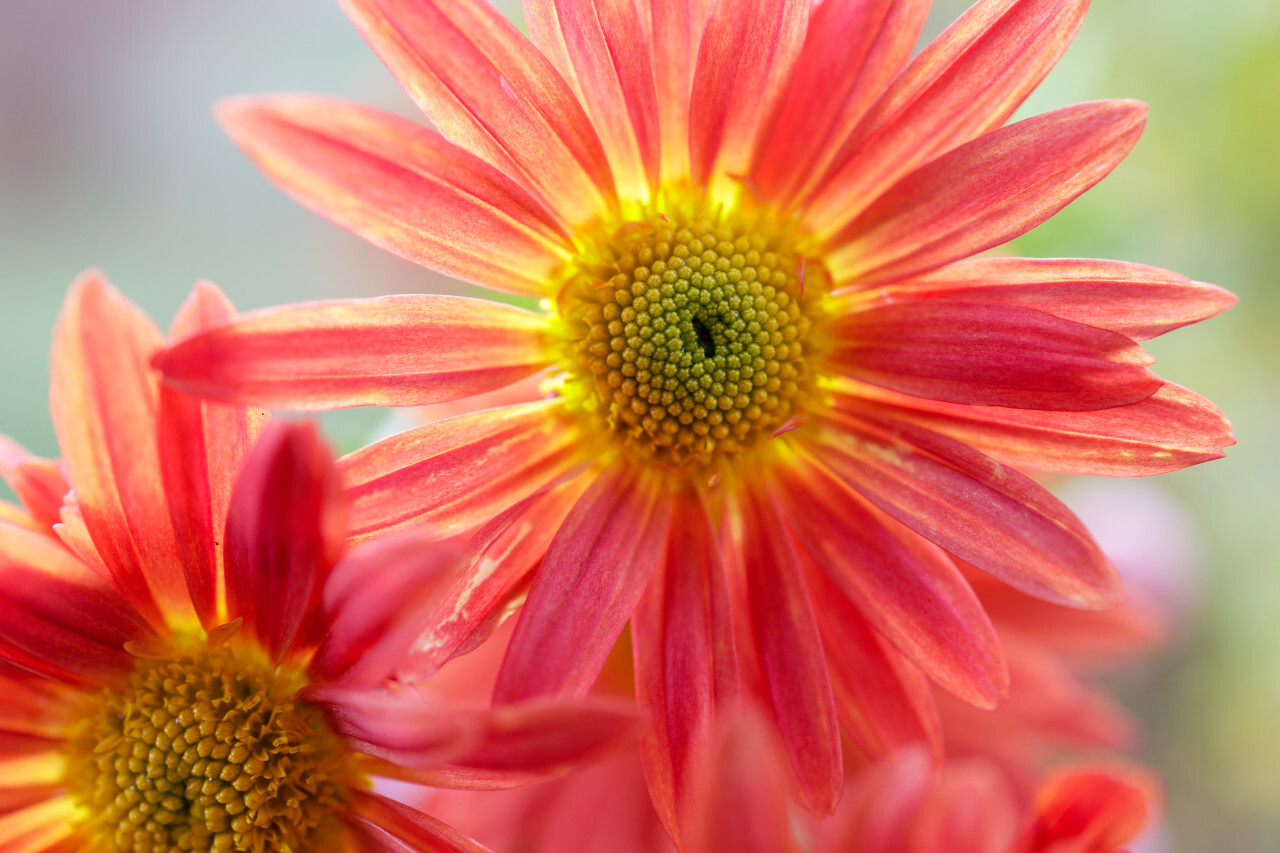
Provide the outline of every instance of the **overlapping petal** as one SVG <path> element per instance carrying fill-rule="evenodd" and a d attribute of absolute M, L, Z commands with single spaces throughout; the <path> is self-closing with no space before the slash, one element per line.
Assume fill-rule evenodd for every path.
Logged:
<path fill-rule="evenodd" d="M 488 849 L 445 824 L 400 802 L 366 791 L 353 791 L 349 814 L 345 816 L 346 823 L 361 837 L 361 853 L 489 853 Z"/>
<path fill-rule="evenodd" d="M 4 435 L 0 435 L 0 476 L 22 503 L 34 520 L 50 527 L 57 523 L 63 498 L 70 488 L 59 462 L 33 456 L 15 441 Z"/>

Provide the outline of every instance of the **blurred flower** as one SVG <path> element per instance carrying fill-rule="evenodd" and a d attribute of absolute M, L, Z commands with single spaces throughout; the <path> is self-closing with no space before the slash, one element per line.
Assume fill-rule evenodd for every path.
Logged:
<path fill-rule="evenodd" d="M 51 407 L 64 462 L 29 459 L 8 439 L 0 447 L 4 473 L 23 503 L 0 512 L 0 848 L 33 852 L 71 850 L 484 851 L 482 847 L 443 823 L 369 790 L 371 775 L 481 788 L 544 778 L 628 735 L 633 714 L 606 702 L 567 709 L 544 701 L 483 713 L 429 703 L 415 691 L 383 685 L 456 564 L 457 553 L 414 536 L 392 537 L 344 557 L 341 490 L 329 451 L 310 424 L 265 424 L 265 413 L 200 401 L 162 388 L 147 362 L 162 339 L 149 320 L 101 279 L 90 273 L 73 286 L 54 334 Z M 174 331 L 188 332 L 234 316 L 231 307 L 212 285 L 200 285 L 182 308 Z"/>
<path fill-rule="evenodd" d="M 1007 690 L 1008 674 L 995 632 L 951 555 L 1038 597 L 1079 607 L 1106 607 L 1121 595 L 1116 575 L 1083 526 L 1062 504 L 1015 468 L 1124 475 L 1156 474 L 1217 457 L 1232 440 L 1227 422 L 1208 401 L 1153 376 L 1139 341 L 1218 313 L 1234 301 L 1225 291 L 1160 269 L 1114 261 L 966 258 L 1031 230 L 1108 174 L 1139 138 L 1146 107 L 1130 100 L 1086 103 L 1000 127 L 1054 64 L 1081 23 L 1086 0 L 983 0 L 912 59 L 928 4 L 919 0 L 728 0 L 714 4 L 529 2 L 530 42 L 495 10 L 475 0 L 344 0 L 355 25 L 441 132 L 361 106 L 308 96 L 239 100 L 221 108 L 223 125 L 275 181 L 313 210 L 403 257 L 487 288 L 542 300 L 547 313 L 447 295 L 314 303 L 254 314 L 171 347 L 156 360 L 175 387 L 214 399 L 301 408 L 435 404 L 481 394 L 549 369 L 541 401 L 460 415 L 383 440 L 341 462 L 357 540 L 413 525 L 446 536 L 481 529 L 471 571 L 416 647 L 423 667 L 476 645 L 509 610 L 524 605 L 494 696 L 498 702 L 587 691 L 628 619 L 636 647 L 638 694 L 647 719 L 646 772 L 665 824 L 673 829 L 691 756 L 721 710 L 738 702 L 741 660 L 776 721 L 810 809 L 830 813 L 843 786 L 837 700 L 871 703 L 843 713 L 886 716 L 881 694 L 862 685 L 842 691 L 822 649 L 829 636 L 870 627 L 936 682 L 972 704 L 990 708 Z"/>

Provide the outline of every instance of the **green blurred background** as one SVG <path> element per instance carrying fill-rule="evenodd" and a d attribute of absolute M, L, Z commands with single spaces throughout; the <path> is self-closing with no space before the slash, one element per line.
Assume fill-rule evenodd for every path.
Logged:
<path fill-rule="evenodd" d="M 1223 0 L 1215 4 L 1153 0 L 1098 0 L 1070 51 L 1019 115 L 1098 98 L 1131 96 L 1152 106 L 1145 138 L 1112 176 L 1041 228 L 1012 244 L 1017 254 L 1121 258 L 1165 267 L 1233 289 L 1241 304 L 1222 317 L 1151 342 L 1161 375 L 1210 397 L 1232 417 L 1240 443 L 1226 459 L 1150 481 L 1067 484 L 1066 498 L 1155 565 L 1147 581 L 1175 600 L 1186 621 L 1169 649 L 1117 687 L 1148 730 L 1141 754 L 1168 776 L 1169 825 L 1156 847 L 1182 851 L 1272 851 L 1280 849 L 1280 437 L 1280 293 L 1272 283 L 1280 255 L 1280 8 L 1274 0 Z M 244 309 L 305 298 L 463 288 L 375 249 L 306 212 L 272 189 L 222 136 L 209 113 L 212 101 L 231 94 L 297 90 L 333 93 L 412 115 L 414 109 L 332 3 L 297 0 L 5 0 L 0 24 L 0 429 L 40 454 L 56 453 L 46 408 L 48 335 L 66 286 L 85 267 L 96 266 L 164 325 L 196 278 L 213 279 Z M 378 425 L 379 413 L 361 410 L 329 421 L 339 443 L 349 447 Z M 937 0 L 928 33 L 935 33 L 968 4 Z"/>

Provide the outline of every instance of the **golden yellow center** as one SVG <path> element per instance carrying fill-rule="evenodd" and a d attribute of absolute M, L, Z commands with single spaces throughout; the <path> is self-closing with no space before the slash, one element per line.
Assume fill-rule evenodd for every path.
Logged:
<path fill-rule="evenodd" d="M 172 851 L 306 851 L 312 831 L 340 805 L 348 780 L 348 752 L 340 738 L 329 730 L 322 712 L 293 698 L 302 681 L 227 645 L 202 648 L 164 660 L 141 660 L 126 685 L 91 698 L 68 749 L 68 780 L 72 795 L 84 806 L 87 835 L 94 851 L 168 853 Z"/>
<path fill-rule="evenodd" d="M 795 416 L 809 390 L 808 342 L 817 287 L 805 293 L 806 264 L 778 237 L 772 238 L 762 229 L 709 218 L 659 216 L 623 227 L 607 244 L 604 264 L 571 282 L 560 301 L 570 372 L 577 382 L 584 410 L 634 454 L 679 469 L 702 467 L 752 448 Z"/>

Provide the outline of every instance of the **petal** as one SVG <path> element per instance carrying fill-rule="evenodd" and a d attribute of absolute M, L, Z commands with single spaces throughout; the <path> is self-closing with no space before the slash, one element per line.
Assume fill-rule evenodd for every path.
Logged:
<path fill-rule="evenodd" d="M 930 401 L 860 384 L 835 394 L 835 406 L 860 410 L 872 409 L 884 417 L 909 421 L 964 443 L 1006 465 L 1022 469 L 1111 476 L 1139 476 L 1163 473 L 1223 457 L 1223 449 L 1236 443 L 1228 420 L 1210 401 L 1176 385 L 1165 383 L 1152 396 L 1136 404 L 1086 412 L 1029 410 L 971 406 Z"/>
<path fill-rule="evenodd" d="M 374 846 L 369 849 L 378 853 L 489 853 L 488 849 L 445 824 L 404 804 L 361 789 L 351 789 L 346 820 L 365 835 L 365 842 Z"/>
<path fill-rule="evenodd" d="M 157 440 L 158 381 L 147 364 L 161 337 L 148 318 L 107 283 L 98 273 L 86 273 L 72 285 L 55 329 L 52 354 L 50 405 L 55 428 L 86 528 L 122 593 L 156 626 L 164 625 L 166 616 L 177 622 L 194 616 L 163 486 Z"/>
<path fill-rule="evenodd" d="M 1138 102 L 1113 100 L 1081 104 L 1033 117 L 985 135 L 942 156 L 903 178 L 829 241 L 828 268 L 838 283 L 857 282 L 868 284 L 914 275 L 1006 242 L 1040 224 L 1107 175 L 1135 144 L 1145 122 L 1146 107 Z"/>
<path fill-rule="evenodd" d="M 617 464 L 599 474 L 556 533 L 537 572 L 517 624 L 495 687 L 494 702 L 504 704 L 541 695 L 583 696 L 589 690 L 639 600 L 662 553 L 667 531 L 670 501 L 657 484 L 633 474 L 625 464 Z"/>
<path fill-rule="evenodd" d="M 1078 259 L 981 258 L 959 262 L 855 297 L 860 301 L 871 299 L 871 304 L 943 297 L 969 302 L 998 303 L 1034 309 L 1071 321 L 1113 331 L 1135 340 L 1146 340 L 1193 322 L 1207 319 L 1236 304 L 1236 296 L 1212 284 L 1194 282 L 1172 271 L 1121 261 Z"/>
<path fill-rule="evenodd" d="M 699 760 L 711 746 L 714 722 L 738 707 L 740 689 L 734 635 L 725 570 L 712 524 L 700 496 L 690 491 L 675 496 L 671 518 L 680 520 L 669 529 L 665 554 L 631 621 L 634 652 L 636 695 L 644 722 L 640 755 L 655 809 L 671 838 L 682 838 L 680 817 L 688 806 L 689 790 Z"/>
<path fill-rule="evenodd" d="M 838 722 L 824 650 L 796 551 L 776 506 L 767 495 L 748 496 L 743 511 L 742 563 L 753 637 L 770 706 L 799 782 L 806 805 L 816 816 L 825 817 L 834 810 L 844 783 Z"/>
<path fill-rule="evenodd" d="M 60 853 L 71 849 L 58 844 L 77 832 L 81 808 L 69 796 L 61 795 L 13 812 L 0 814 L 0 849 L 8 853 Z M 78 843 L 74 849 L 82 849 Z"/>
<path fill-rule="evenodd" d="M 647 25 L 651 34 L 649 39 L 656 90 L 661 136 L 661 181 L 664 186 L 680 185 L 689 178 L 689 116 L 692 85 L 699 49 L 712 4 L 711 0 L 636 0 L 642 25 Z"/>
<path fill-rule="evenodd" d="M 164 483 L 190 597 L 206 629 L 227 622 L 225 590 L 220 589 L 223 549 L 216 544 L 223 538 L 232 490 L 247 457 L 269 416 L 266 411 L 202 401 L 166 387 L 161 387 L 158 438 Z M 175 317 L 170 336 L 177 337 L 214 326 L 235 317 L 234 307 L 214 284 L 204 282 L 197 284 Z"/>
<path fill-rule="evenodd" d="M 907 394 L 951 403 L 1047 410 L 1096 410 L 1140 402 L 1155 393 L 1164 382 L 1146 368 L 1154 359 L 1125 335 L 1062 319 L 1029 308 L 939 298 L 878 306 L 839 317 L 831 325 L 838 342 L 830 358 L 844 375 Z"/>
<path fill-rule="evenodd" d="M 855 418 L 844 414 L 830 419 L 817 437 L 812 452 L 841 479 L 877 507 L 931 541 L 1027 593 L 1068 606 L 1097 609 L 1115 604 L 1122 595 L 1119 577 L 1078 519 L 1059 501 L 1028 478 L 951 439 L 899 421 L 882 420 L 866 413 Z"/>
<path fill-rule="evenodd" d="M 799 542 L 834 585 L 876 629 L 941 686 L 970 702 L 990 709 L 1008 691 L 1008 677 L 998 637 L 975 594 L 946 554 L 900 525 L 846 487 L 828 471 L 805 456 L 798 456 L 794 465 L 780 475 L 778 500 Z"/>
<path fill-rule="evenodd" d="M 978 2 L 916 56 L 871 108 L 863 121 L 849 134 L 810 202 L 805 224 L 823 234 L 831 233 L 857 215 L 899 179 L 950 150 L 1001 126 L 1057 62 L 1082 22 L 1089 0 L 985 0 Z"/>
<path fill-rule="evenodd" d="M 474 650 L 525 600 L 534 573 L 566 516 L 590 483 L 590 477 L 577 478 L 521 501 L 483 527 L 471 540 L 465 570 L 446 594 L 397 669 L 397 678 L 406 682 L 429 676 L 451 659 Z"/>
<path fill-rule="evenodd" d="M 577 433 L 560 419 L 558 403 L 551 401 L 479 412 L 421 426 L 372 444 L 341 459 L 339 467 L 350 508 L 349 538 L 357 542 L 407 525 L 440 539 L 475 529 L 512 505 L 568 475 L 580 463 L 581 445 Z"/>
<path fill-rule="evenodd" d="M 147 640 L 153 636 L 146 622 L 115 587 L 48 535 L 0 519 L 0 587 L 6 591 L 0 598 L 0 644 L 7 647 L 2 654 L 13 663 L 36 670 L 53 678 L 67 679 L 71 676 L 102 681 L 133 670 L 133 658 L 123 649 L 126 642 Z"/>
<path fill-rule="evenodd" d="M 587 115 L 555 68 L 500 12 L 487 3 L 460 0 L 342 0 L 344 9 L 387 67 L 445 137 L 503 172 L 556 212 L 565 223 L 576 224 L 600 219 L 616 205 L 616 195 L 606 156 Z"/>
<path fill-rule="evenodd" d="M 228 616 L 241 619 L 271 657 L 278 662 L 289 650 L 310 612 L 318 605 L 326 576 L 342 547 L 342 506 L 332 455 L 312 424 L 278 422 L 268 427 L 247 461 L 231 496 L 227 518 L 225 544 L 225 576 Z"/>
<path fill-rule="evenodd" d="M 784 208 L 794 199 L 807 194 L 824 174 L 847 137 L 909 57 L 923 27 L 930 5 L 929 0 L 827 0 L 813 8 L 806 39 L 773 131 L 761 154 L 753 178 L 765 197 Z"/>
<path fill-rule="evenodd" d="M 723 0 L 712 5 L 703 36 L 693 79 L 689 113 L 689 145 L 692 176 L 696 185 L 725 189 L 727 176 L 750 174 L 759 148 L 772 126 L 805 38 L 810 0 Z"/>
<path fill-rule="evenodd" d="M 1162 796 L 1160 781 L 1149 771 L 1138 766 L 1114 763 L 1063 768 L 1044 778 L 1036 797 L 1028 849 L 1038 851 L 1068 850 L 1083 853 L 1109 853 L 1132 839 L 1159 814 Z"/>
<path fill-rule="evenodd" d="M 307 668 L 314 681 L 342 681 L 348 684 L 375 684 L 391 678 L 435 609 L 460 561 L 460 549 L 455 543 L 437 542 L 417 534 L 410 533 L 390 536 L 363 546 L 342 559 L 332 570 L 323 589 L 324 622 L 328 631 Z"/>
<path fill-rule="evenodd" d="M 572 88 L 602 140 L 621 197 L 644 203 L 658 183 L 661 158 L 656 93 L 648 40 L 633 0 L 593 0 L 584 3 L 571 0 L 525 0 L 522 5 L 531 40 L 554 64 Z"/>
<path fill-rule="evenodd" d="M 480 714 L 450 712 L 428 702 L 416 690 L 391 682 L 387 686 L 315 684 L 306 687 L 298 694 L 309 703 L 324 707 L 328 713 L 335 730 L 363 752 L 391 763 L 387 769 L 398 767 L 428 767 L 458 755 L 481 740 L 484 733 L 484 722 Z"/>
<path fill-rule="evenodd" d="M 70 488 L 60 462 L 33 456 L 16 442 L 4 435 L 0 435 L 0 476 L 35 520 L 50 527 L 59 522 L 62 500 Z"/>
<path fill-rule="evenodd" d="M 76 688 L 67 687 L 42 676 L 18 670 L 0 669 L 0 731 L 27 735 L 47 740 L 57 740 L 65 737 L 69 727 L 76 721 L 79 692 Z M 6 775 L 2 779 L 12 778 Z"/>
<path fill-rule="evenodd" d="M 157 355 L 155 362 L 169 384 L 185 392 L 228 402 L 255 403 L 300 410 L 317 410 L 364 405 L 407 406 L 444 402 L 504 387 L 544 367 L 551 357 L 545 342 L 549 322 L 542 316 L 492 301 L 442 295 L 402 295 L 376 298 L 309 303 L 248 313 L 236 321 L 192 336 Z"/>

